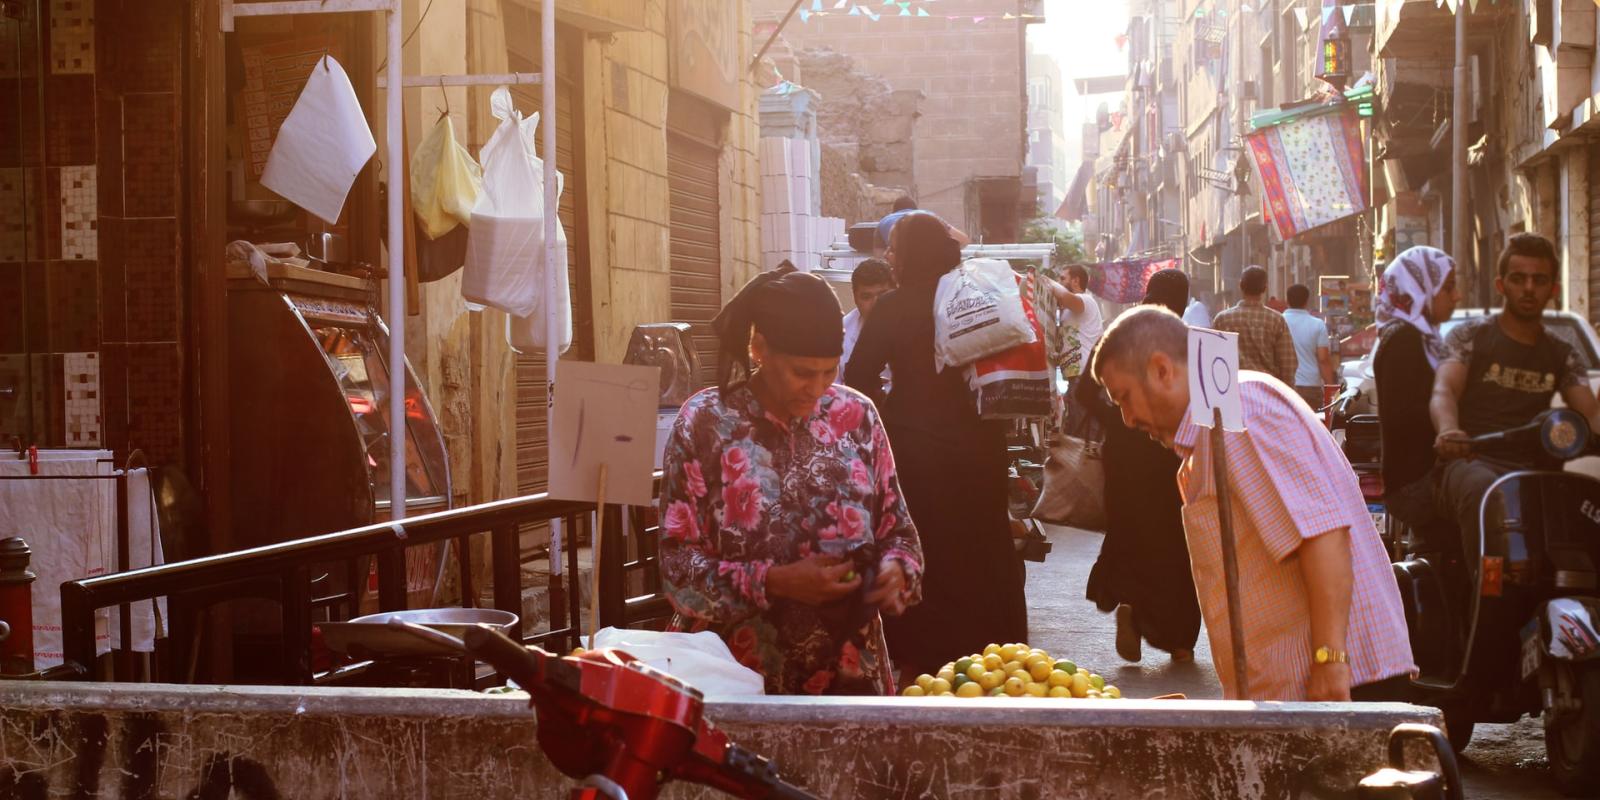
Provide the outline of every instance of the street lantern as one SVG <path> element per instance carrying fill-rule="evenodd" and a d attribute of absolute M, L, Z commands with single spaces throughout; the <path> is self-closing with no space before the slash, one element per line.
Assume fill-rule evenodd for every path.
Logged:
<path fill-rule="evenodd" d="M 1344 13 L 1337 0 L 1323 0 L 1319 40 L 1318 61 L 1315 76 L 1333 86 L 1336 91 L 1343 91 L 1351 73 L 1351 40 Z"/>

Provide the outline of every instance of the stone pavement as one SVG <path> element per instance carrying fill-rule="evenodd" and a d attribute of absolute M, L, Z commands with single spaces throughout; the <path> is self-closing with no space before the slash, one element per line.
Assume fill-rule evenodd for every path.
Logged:
<path fill-rule="evenodd" d="M 1207 636 L 1202 629 L 1193 664 L 1173 664 L 1164 653 L 1145 646 L 1143 660 L 1137 664 L 1124 663 L 1114 650 L 1115 623 L 1113 614 L 1102 614 L 1083 597 L 1088 575 L 1099 551 L 1102 535 L 1075 529 L 1046 526 L 1054 550 L 1043 564 L 1028 563 L 1027 591 L 1032 645 L 1069 658 L 1116 683 L 1127 697 L 1138 698 L 1180 692 L 1192 699 L 1214 699 L 1223 696 L 1212 666 Z M 1562 797 L 1546 776 L 1542 728 L 1538 719 L 1525 719 L 1515 724 L 1478 726 L 1463 765 L 1468 799 L 1474 800 L 1542 800 Z"/>

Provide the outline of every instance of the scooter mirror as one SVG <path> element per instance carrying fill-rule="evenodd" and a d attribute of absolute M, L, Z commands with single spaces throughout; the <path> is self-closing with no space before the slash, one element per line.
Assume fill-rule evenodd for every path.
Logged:
<path fill-rule="evenodd" d="M 1578 457 L 1587 449 L 1591 433 L 1588 424 L 1581 414 L 1565 407 L 1547 411 L 1539 429 L 1541 445 L 1550 456 L 1563 460 L 1568 460 Z"/>

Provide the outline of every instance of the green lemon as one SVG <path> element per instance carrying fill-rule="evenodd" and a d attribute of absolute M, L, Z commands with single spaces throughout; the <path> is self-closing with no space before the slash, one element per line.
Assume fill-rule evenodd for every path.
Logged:
<path fill-rule="evenodd" d="M 971 658 L 967 657 L 964 657 L 955 662 L 955 671 L 958 675 L 961 674 L 967 673 L 973 662 Z"/>
<path fill-rule="evenodd" d="M 1070 660 L 1062 660 L 1055 662 L 1054 669 L 1071 674 L 1076 673 L 1077 667 L 1075 663 Z"/>

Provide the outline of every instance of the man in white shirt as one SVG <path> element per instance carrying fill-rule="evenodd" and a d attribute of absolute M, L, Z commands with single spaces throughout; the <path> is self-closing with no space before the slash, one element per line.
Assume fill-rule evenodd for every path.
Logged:
<path fill-rule="evenodd" d="M 879 297 L 896 288 L 891 267 L 887 262 L 876 258 L 868 258 L 860 262 L 852 273 L 851 282 L 855 308 L 843 317 L 844 335 L 842 356 L 840 362 L 838 382 L 842 384 L 844 372 L 863 327 Z M 885 370 L 885 384 L 889 381 Z"/>
<path fill-rule="evenodd" d="M 1210 327 L 1212 316 L 1207 304 L 1198 291 L 1183 313 L 1182 318 L 1185 323 L 1193 327 Z"/>
<path fill-rule="evenodd" d="M 1063 352 L 1062 357 L 1062 376 L 1070 380 L 1087 371 L 1087 359 L 1103 328 L 1103 316 L 1098 302 L 1088 290 L 1089 274 L 1083 265 L 1071 265 L 1066 270 L 1066 291 L 1056 291 L 1055 295 L 1060 312 L 1059 325 L 1062 331 Z"/>
<path fill-rule="evenodd" d="M 1295 390 L 1315 410 L 1323 405 L 1323 386 L 1334 383 L 1334 369 L 1330 351 L 1330 333 L 1325 322 L 1306 311 L 1310 296 L 1310 288 L 1300 283 L 1288 288 L 1286 294 L 1289 307 L 1283 314 L 1290 331 L 1298 363 L 1294 378 Z"/>

